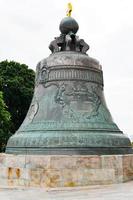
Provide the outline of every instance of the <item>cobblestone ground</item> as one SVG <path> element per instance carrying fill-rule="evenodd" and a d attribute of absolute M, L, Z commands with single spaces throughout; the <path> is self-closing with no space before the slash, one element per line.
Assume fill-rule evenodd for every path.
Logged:
<path fill-rule="evenodd" d="M 70 188 L 66 190 L 60 189 L 45 190 L 43 189 L 24 189 L 20 188 L 14 189 L 8 188 L 0 189 L 0 200 L 133 200 L 133 181 L 127 183 L 104 186 L 92 186 L 84 188 Z"/>

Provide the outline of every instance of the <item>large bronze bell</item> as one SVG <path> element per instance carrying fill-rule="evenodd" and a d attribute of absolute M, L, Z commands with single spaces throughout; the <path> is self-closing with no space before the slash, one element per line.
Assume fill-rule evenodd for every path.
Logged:
<path fill-rule="evenodd" d="M 124 135 L 113 121 L 110 113 L 105 102 L 103 91 L 104 84 L 103 81 L 103 74 L 101 66 L 98 61 L 88 56 L 86 53 L 89 47 L 83 39 L 79 39 L 76 33 L 78 30 L 78 23 L 71 17 L 67 17 L 62 20 L 60 25 L 61 35 L 51 42 L 49 47 L 52 53 L 48 58 L 44 59 L 37 64 L 35 88 L 33 99 L 26 117 L 23 123 L 17 132 L 9 139 L 6 150 L 7 153 L 18 154 L 66 154 L 70 155 L 77 154 L 123 154 L 133 153 L 130 141 L 128 137 Z"/>

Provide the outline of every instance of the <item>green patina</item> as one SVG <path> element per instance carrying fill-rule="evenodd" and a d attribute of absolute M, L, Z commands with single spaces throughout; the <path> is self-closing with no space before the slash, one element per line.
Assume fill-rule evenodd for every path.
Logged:
<path fill-rule="evenodd" d="M 76 36 L 74 31 L 68 26 L 68 30 L 66 34 L 63 33 L 53 41 L 51 42 L 49 47 L 52 53 L 48 58 L 44 59 L 38 63 L 36 73 L 36 80 L 34 96 L 30 107 L 26 117 L 23 123 L 19 129 L 8 141 L 6 152 L 8 153 L 25 154 L 25 153 L 32 154 L 101 154 L 119 154 L 132 153 L 131 144 L 127 136 L 124 135 L 113 121 L 110 113 L 106 105 L 103 90 L 103 75 L 101 67 L 98 61 L 88 56 L 85 52 L 90 48 L 83 39 L 80 39 Z M 71 18 L 65 18 L 65 23 L 71 24 Z M 60 26 L 62 31 L 64 27 L 63 19 Z"/>

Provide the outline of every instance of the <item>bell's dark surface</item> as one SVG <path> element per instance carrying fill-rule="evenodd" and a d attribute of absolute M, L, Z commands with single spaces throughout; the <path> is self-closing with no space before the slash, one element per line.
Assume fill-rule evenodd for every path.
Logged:
<path fill-rule="evenodd" d="M 105 102 L 103 90 L 103 73 L 100 65 L 98 61 L 88 56 L 86 53 L 89 47 L 84 40 L 75 35 L 78 29 L 78 24 L 72 17 L 67 17 L 62 20 L 60 25 L 61 35 L 57 37 L 51 42 L 49 47 L 52 53 L 48 58 L 44 59 L 37 64 L 35 88 L 33 99 L 26 117 L 23 123 L 17 132 L 9 139 L 6 150 L 7 153 L 18 154 L 64 154 L 68 155 L 81 154 L 87 154 L 85 155 L 94 154 L 98 155 L 105 154 L 126 154 L 133 153 L 132 150 L 130 141 L 128 137 L 124 135 L 113 121 L 110 113 Z"/>

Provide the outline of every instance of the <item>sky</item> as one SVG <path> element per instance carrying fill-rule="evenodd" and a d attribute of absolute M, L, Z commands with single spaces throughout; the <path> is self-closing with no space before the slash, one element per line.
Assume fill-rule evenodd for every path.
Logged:
<path fill-rule="evenodd" d="M 49 43 L 57 36 L 60 34 L 59 29 L 59 24 L 62 18 L 66 16 L 67 3 L 71 2 L 73 6 L 72 16 L 78 21 L 79 26 L 79 30 L 77 34 L 81 38 L 82 38 L 89 44 L 90 48 L 88 55 L 96 59 L 101 63 L 104 75 L 104 91 L 107 104 L 115 122 L 124 133 L 129 135 L 133 135 L 133 0 L 70 0 L 72 1 L 64 0 L 0 0 L 0 62 L 6 59 L 15 61 L 26 64 L 31 68 L 35 70 L 37 63 L 45 57 L 49 56 L 50 52 L 48 48 Z"/>

